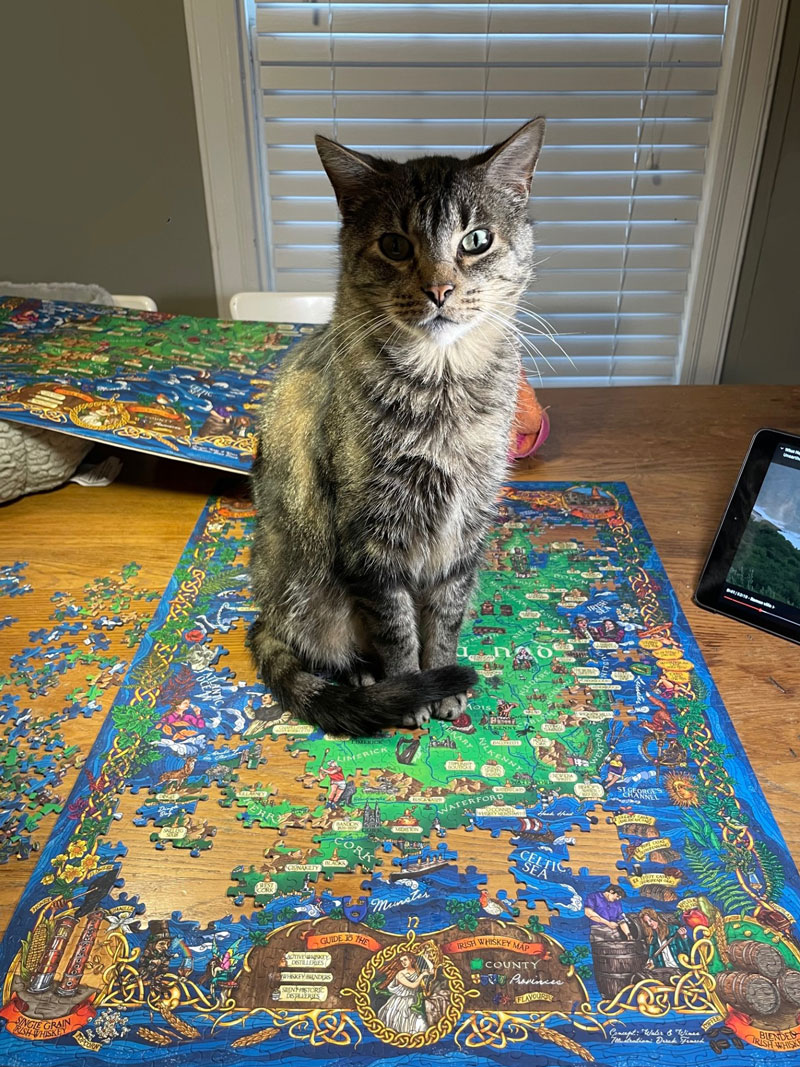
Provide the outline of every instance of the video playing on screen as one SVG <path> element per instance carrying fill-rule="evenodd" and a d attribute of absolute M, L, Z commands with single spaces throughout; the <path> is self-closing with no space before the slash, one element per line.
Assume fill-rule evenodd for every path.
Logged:
<path fill-rule="evenodd" d="M 781 604 L 800 612 L 800 449 L 786 445 L 779 445 L 768 469 L 729 571 L 727 595 L 752 606 L 771 613 L 778 613 Z"/>

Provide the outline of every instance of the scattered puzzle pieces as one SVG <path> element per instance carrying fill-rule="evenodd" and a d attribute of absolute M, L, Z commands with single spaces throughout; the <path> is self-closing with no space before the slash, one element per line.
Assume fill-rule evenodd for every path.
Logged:
<path fill-rule="evenodd" d="M 150 618 L 152 602 L 158 594 L 137 584 L 138 564 L 129 564 L 116 576 L 105 576 L 88 583 L 74 594 L 58 590 L 49 598 L 54 605 L 46 624 L 32 628 L 34 601 L 24 601 L 25 615 L 13 620 L 16 629 L 26 631 L 28 645 L 9 654 L 6 664 L 0 660 L 0 684 L 4 690 L 0 700 L 0 819 L 16 811 L 16 817 L 2 822 L 0 845 L 0 864 L 12 858 L 25 860 L 41 846 L 41 827 L 62 811 L 65 799 L 83 761 L 84 748 L 75 739 L 84 737 L 69 722 L 77 717 L 88 718 L 107 710 L 127 667 L 102 628 L 103 608 L 111 603 L 125 609 L 118 621 L 119 635 L 128 646 L 137 644 Z M 0 596 L 21 596 L 34 590 L 30 582 L 23 580 L 28 565 L 19 563 L 0 569 Z M 79 683 L 66 692 L 67 684 Z"/>

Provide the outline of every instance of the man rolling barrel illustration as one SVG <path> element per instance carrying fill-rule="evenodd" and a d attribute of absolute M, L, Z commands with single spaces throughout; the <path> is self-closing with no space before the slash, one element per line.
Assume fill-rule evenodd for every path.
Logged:
<path fill-rule="evenodd" d="M 621 902 L 626 896 L 625 891 L 618 885 L 612 883 L 605 890 L 589 894 L 586 898 L 584 905 L 585 913 L 592 923 L 591 936 L 601 935 L 601 939 L 607 939 L 609 935 L 601 933 L 605 929 L 612 931 L 619 937 L 630 940 L 632 936 L 630 927 Z"/>
<path fill-rule="evenodd" d="M 626 915 L 622 902 L 626 896 L 625 891 L 618 885 L 612 883 L 601 891 L 589 894 L 584 900 L 584 912 L 590 923 L 590 943 L 595 980 L 602 995 L 612 999 L 625 988 L 636 974 L 644 974 L 647 957 L 647 949 L 635 918 Z"/>

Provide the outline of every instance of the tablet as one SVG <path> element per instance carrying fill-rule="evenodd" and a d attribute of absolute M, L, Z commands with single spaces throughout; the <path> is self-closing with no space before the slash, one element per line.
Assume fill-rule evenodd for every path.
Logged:
<path fill-rule="evenodd" d="M 720 613 L 800 644 L 800 437 L 772 429 L 761 429 L 754 437 L 702 573 L 694 600 L 700 607 Z"/>

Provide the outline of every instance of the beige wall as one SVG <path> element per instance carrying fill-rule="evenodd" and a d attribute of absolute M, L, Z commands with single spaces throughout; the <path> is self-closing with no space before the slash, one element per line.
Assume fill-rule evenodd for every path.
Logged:
<path fill-rule="evenodd" d="M 0 279 L 19 281 L 72 281 L 99 284 L 113 292 L 145 293 L 155 298 L 161 310 L 216 315 L 216 306 L 182 0 L 4 0 L 0 6 L 0 90 L 4 114 L 0 159 Z"/>
<path fill-rule="evenodd" d="M 725 383 L 800 384 L 800 180 L 800 0 L 790 0 L 789 11 L 770 120 L 722 377 Z"/>

